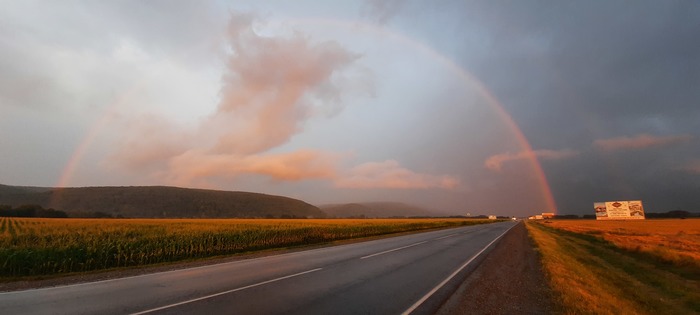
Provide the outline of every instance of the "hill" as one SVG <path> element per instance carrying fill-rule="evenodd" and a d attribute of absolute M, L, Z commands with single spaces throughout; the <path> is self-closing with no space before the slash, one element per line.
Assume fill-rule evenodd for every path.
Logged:
<path fill-rule="evenodd" d="M 365 203 L 333 204 L 319 206 L 330 217 L 346 218 L 351 217 L 383 218 L 394 217 L 430 216 L 444 216 L 445 214 L 419 207 L 397 202 L 369 202 Z"/>
<path fill-rule="evenodd" d="M 161 186 L 101 187 L 57 188 L 12 186 L 0 185 L 0 205 L 17 206 L 31 204 L 63 211 L 72 216 L 79 216 L 83 213 L 91 213 L 100 212 L 115 216 L 134 218 L 208 218 L 259 217 L 326 217 L 319 208 L 297 199 L 257 193 L 195 189 Z"/>

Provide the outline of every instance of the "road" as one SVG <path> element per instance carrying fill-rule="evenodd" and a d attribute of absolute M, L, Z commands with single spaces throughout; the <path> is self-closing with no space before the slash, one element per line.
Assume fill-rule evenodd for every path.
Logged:
<path fill-rule="evenodd" d="M 516 223 L 503 222 L 434 231 L 258 258 L 110 280 L 48 288 L 0 293 L 0 310 L 5 314 L 281 314 L 431 314 L 452 292 L 468 269 L 473 268 L 483 252 Z"/>

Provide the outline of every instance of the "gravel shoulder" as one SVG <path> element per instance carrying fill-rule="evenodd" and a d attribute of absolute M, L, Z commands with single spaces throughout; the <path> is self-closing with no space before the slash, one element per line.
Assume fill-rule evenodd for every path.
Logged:
<path fill-rule="evenodd" d="M 481 263 L 458 288 L 454 294 L 444 303 L 437 313 L 441 315 L 452 314 L 547 314 L 556 313 L 552 293 L 547 284 L 539 259 L 537 249 L 529 237 L 524 224 L 520 223 L 504 236 L 488 254 Z"/>

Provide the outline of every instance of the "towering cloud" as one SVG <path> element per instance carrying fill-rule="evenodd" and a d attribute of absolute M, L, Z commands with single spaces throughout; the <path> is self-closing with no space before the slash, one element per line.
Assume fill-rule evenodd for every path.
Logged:
<path fill-rule="evenodd" d="M 228 153 L 247 154 L 262 152 L 285 143 L 295 134 L 301 131 L 303 122 L 313 115 L 315 106 L 338 106 L 341 102 L 341 87 L 334 82 L 342 74 L 342 70 L 352 64 L 359 56 L 344 49 L 338 43 L 330 41 L 318 43 L 312 43 L 309 38 L 297 33 L 293 34 L 290 38 L 260 36 L 253 29 L 253 18 L 247 15 L 233 15 L 229 27 L 230 45 L 231 53 L 227 62 L 227 70 L 223 78 L 223 87 L 221 91 L 221 101 L 215 114 L 208 122 L 221 130 L 214 150 L 218 153 Z"/>
<path fill-rule="evenodd" d="M 226 69 L 222 78 L 221 98 L 214 112 L 201 121 L 198 127 L 188 132 L 182 127 L 149 117 L 142 117 L 131 121 L 121 147 L 112 158 L 129 169 L 152 173 L 158 179 L 173 184 L 185 186 L 192 185 L 209 186 L 212 179 L 235 179 L 245 174 L 262 175 L 274 180 L 293 181 L 308 179 L 332 180 L 338 188 L 385 188 L 396 189 L 455 188 L 459 182 L 457 178 L 417 173 L 402 167 L 396 161 L 370 162 L 355 167 L 347 171 L 337 170 L 342 154 L 305 148 L 290 152 L 269 152 L 289 142 L 293 136 L 303 131 L 304 124 L 309 118 L 330 112 L 337 112 L 343 108 L 344 83 L 353 81 L 344 74 L 360 56 L 345 49 L 333 41 L 314 43 L 310 38 L 298 33 L 285 37 L 268 37 L 259 35 L 255 30 L 256 20 L 252 15 L 232 14 L 228 28 L 229 52 L 226 61 Z"/>
<path fill-rule="evenodd" d="M 196 129 L 186 133 L 181 126 L 147 117 L 133 119 L 118 151 L 113 157 L 122 165 L 134 170 L 149 171 L 160 168 L 155 174 L 169 182 L 185 185 L 215 177 L 231 178 L 241 174 L 258 174 L 281 180 L 298 180 L 308 178 L 330 178 L 335 176 L 335 164 L 338 154 L 309 150 L 271 154 L 266 152 L 288 142 L 293 136 L 303 130 L 303 123 L 318 112 L 318 107 L 329 106 L 342 109 L 342 87 L 334 81 L 342 79 L 343 70 L 351 66 L 360 56 L 348 51 L 334 41 L 316 42 L 297 32 L 288 37 L 268 37 L 259 35 L 254 29 L 256 20 L 253 16 L 233 13 L 231 17 L 228 30 L 229 54 L 226 61 L 226 70 L 222 78 L 221 99 L 214 113 L 205 118 Z"/>

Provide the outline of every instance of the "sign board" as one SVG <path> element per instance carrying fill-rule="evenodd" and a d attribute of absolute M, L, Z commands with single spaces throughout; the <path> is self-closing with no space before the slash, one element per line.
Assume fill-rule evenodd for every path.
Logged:
<path fill-rule="evenodd" d="M 632 201 L 621 201 L 599 202 L 594 202 L 594 207 L 597 220 L 617 220 L 640 219 L 645 219 L 644 210 L 643 211 L 642 201 L 638 200 Z"/>

